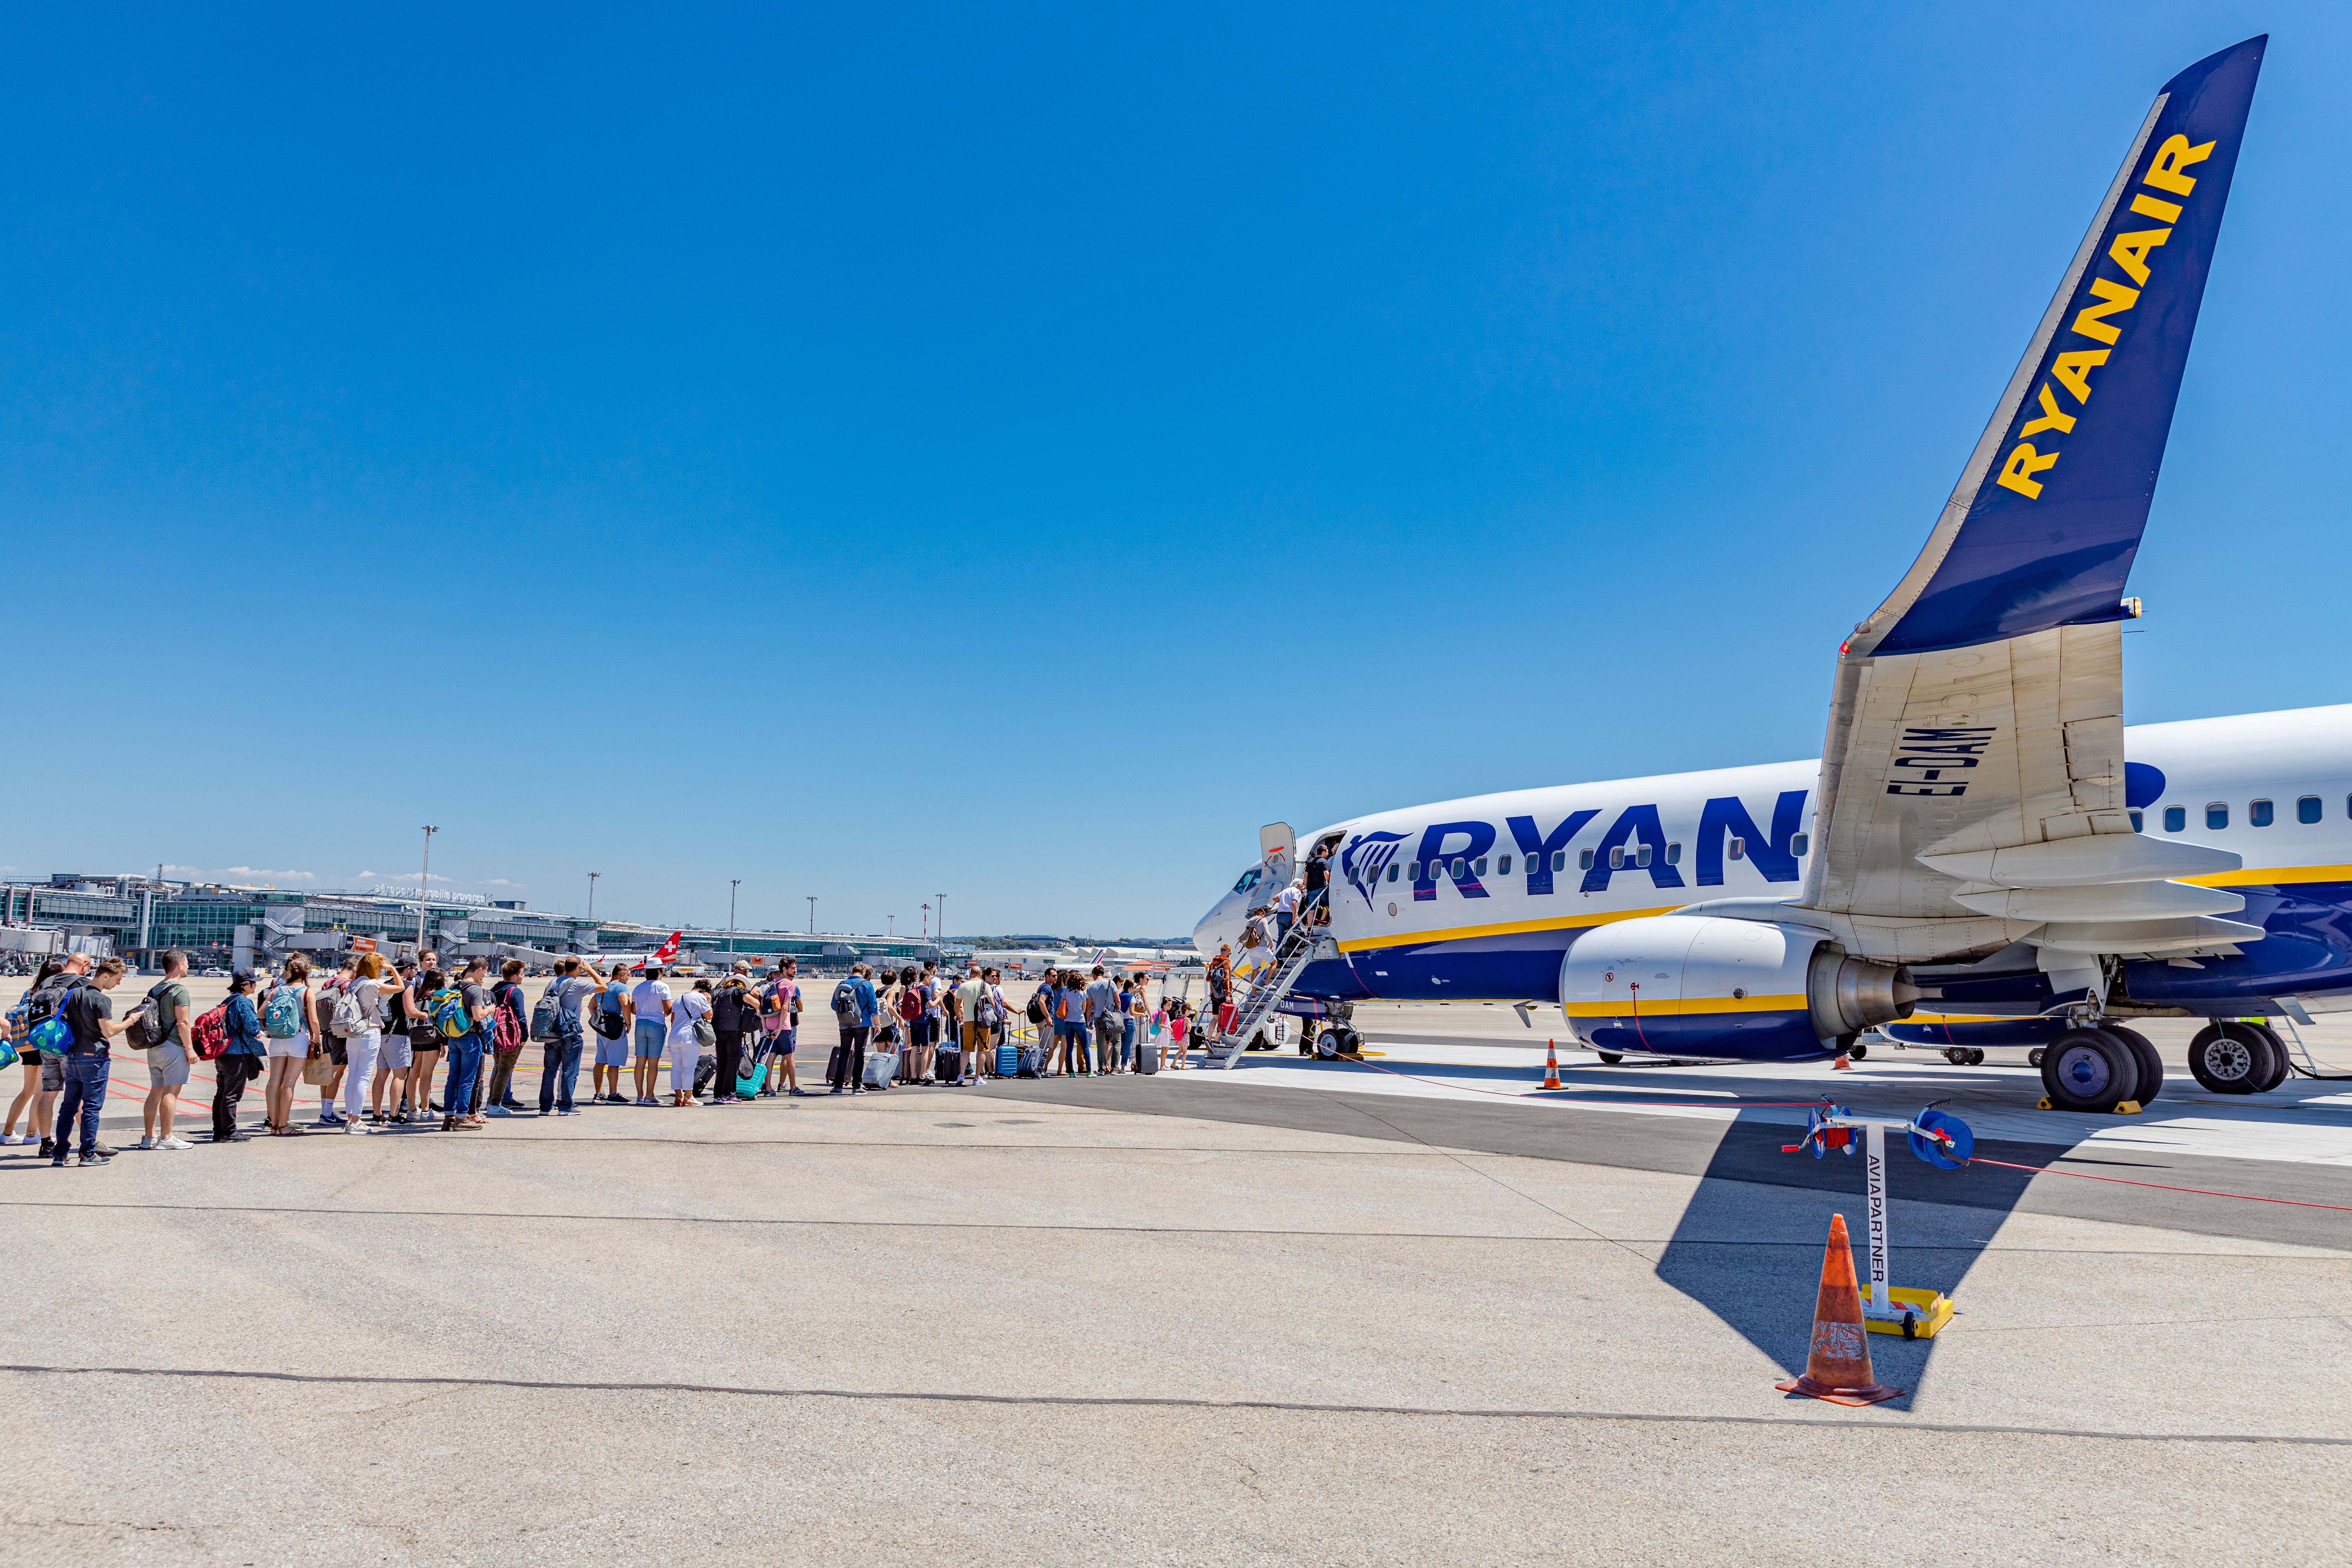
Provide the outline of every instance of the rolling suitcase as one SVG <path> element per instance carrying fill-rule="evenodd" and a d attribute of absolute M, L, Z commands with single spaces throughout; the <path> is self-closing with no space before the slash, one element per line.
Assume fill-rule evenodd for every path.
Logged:
<path fill-rule="evenodd" d="M 1156 1074 L 1160 1068 L 1160 1044 L 1157 1039 L 1146 1038 L 1138 1041 L 1135 1048 L 1134 1068 L 1137 1072 L 1147 1075 Z"/>
<path fill-rule="evenodd" d="M 940 1082 L 952 1084 L 958 1082 L 961 1077 L 962 1053 L 960 1048 L 942 1047 L 936 1053 L 935 1079 Z"/>
<path fill-rule="evenodd" d="M 1045 1074 L 1047 1052 L 1045 1047 L 1024 1047 L 1020 1049 L 1017 1076 L 1025 1079 L 1042 1079 Z"/>
<path fill-rule="evenodd" d="M 743 1066 L 735 1084 L 735 1092 L 741 1100 L 756 1098 L 764 1079 L 766 1064 L 766 1036 L 753 1036 L 755 1043 L 745 1050 Z"/>
<path fill-rule="evenodd" d="M 898 1050 L 870 1051 L 866 1059 L 865 1071 L 865 1087 L 870 1089 L 883 1089 L 890 1087 L 897 1075 L 900 1054 Z"/>
<path fill-rule="evenodd" d="M 845 1047 L 837 1043 L 831 1050 L 826 1075 L 826 1081 L 829 1087 L 849 1088 L 844 1081 Z"/>
<path fill-rule="evenodd" d="M 1012 1078 L 1019 1075 L 1021 1065 L 1019 1047 L 1008 1042 L 1001 1044 L 996 1047 L 994 1075 L 1001 1078 Z"/>

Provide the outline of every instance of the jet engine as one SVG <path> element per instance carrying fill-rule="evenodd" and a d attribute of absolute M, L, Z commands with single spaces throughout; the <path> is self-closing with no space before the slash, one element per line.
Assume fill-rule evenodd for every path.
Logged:
<path fill-rule="evenodd" d="M 1826 932 L 1797 924 L 1670 913 L 1596 926 L 1580 937 L 1565 955 L 1560 980 L 1561 1005 L 1575 1037 L 1595 1050 L 1761 1060 L 1801 1059 L 1826 1055 L 1841 1040 L 1874 1025 L 1907 1016 L 1919 994 L 1906 968 L 1849 956 Z"/>

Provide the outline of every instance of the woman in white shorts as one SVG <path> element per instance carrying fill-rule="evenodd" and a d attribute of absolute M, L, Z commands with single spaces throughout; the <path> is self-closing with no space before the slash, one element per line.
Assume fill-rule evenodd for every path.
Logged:
<path fill-rule="evenodd" d="M 306 1131 L 290 1122 L 290 1110 L 301 1070 L 318 1030 L 315 994 L 309 983 L 310 966 L 307 960 L 298 954 L 286 959 L 280 982 L 264 1001 L 262 1011 L 266 1024 L 281 993 L 290 988 L 296 993 L 293 1003 L 299 1026 L 291 1036 L 265 1035 L 269 1070 L 266 1099 L 268 1127 L 274 1135 L 297 1135 Z"/>

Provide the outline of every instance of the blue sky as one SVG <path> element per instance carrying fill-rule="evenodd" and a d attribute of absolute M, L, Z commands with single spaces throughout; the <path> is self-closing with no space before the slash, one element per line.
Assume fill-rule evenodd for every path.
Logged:
<path fill-rule="evenodd" d="M 2157 87 L 2178 68 L 2259 30 L 2273 36 L 2134 591 L 2149 608 L 2126 648 L 2136 721 L 2345 700 L 2352 622 L 2319 598 L 2352 567 L 2343 498 L 2352 318 L 2340 284 L 2352 208 L 2352 20 L 2339 5 L 1350 6 L 78 9 L 20 17 L 0 68 L 0 494 L 17 566 L 6 613 L 22 708 L 0 858 L 16 873 L 173 865 L 321 886 L 408 874 L 425 821 L 453 887 L 576 910 L 596 868 L 600 914 L 723 921 L 735 877 L 744 921 L 877 931 L 945 890 L 950 931 L 1181 931 L 1254 851 L 1255 829 L 1470 793 L 1814 754 L 1836 644 L 1915 554 Z"/>

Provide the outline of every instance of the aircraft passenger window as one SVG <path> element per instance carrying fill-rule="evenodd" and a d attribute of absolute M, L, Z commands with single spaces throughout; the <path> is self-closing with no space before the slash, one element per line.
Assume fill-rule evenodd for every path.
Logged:
<path fill-rule="evenodd" d="M 1387 869 L 1387 875 L 1386 879 L 1391 882 L 1398 881 L 1401 868 L 1397 864 L 1391 863 Z"/>
<path fill-rule="evenodd" d="M 1744 859 L 1745 848 L 1744 838 L 1735 836 L 1728 838 L 1728 858 L 1734 860 Z"/>
<path fill-rule="evenodd" d="M 1457 858 L 1451 863 L 1451 877 L 1457 882 L 1465 880 L 1466 868 L 1465 861 Z"/>
<path fill-rule="evenodd" d="M 1593 868 L 1595 858 L 1595 850 L 1587 847 L 1580 853 L 1580 869 L 1588 871 Z M 2347 796 L 2347 812 L 2352 814 L 2352 796 Z"/>
<path fill-rule="evenodd" d="M 1499 875 L 1508 875 L 1511 869 L 1512 856 L 1505 855 L 1499 858 L 1497 864 L 1497 871 Z"/>
<path fill-rule="evenodd" d="M 1801 858 L 1809 853 L 1809 834 L 1800 833 L 1791 836 L 1790 842 L 1790 852 Z"/>
<path fill-rule="evenodd" d="M 2205 812 L 2205 826 L 2208 830 L 2223 830 L 2229 826 L 2229 807 L 2227 803 L 2209 803 Z"/>
<path fill-rule="evenodd" d="M 1612 870 L 1622 869 L 1625 864 L 1625 852 L 1622 845 L 1611 848 L 1609 864 Z"/>
<path fill-rule="evenodd" d="M 1409 868 L 1411 879 L 1417 883 L 1423 879 L 1423 867 L 1422 862 L 1412 862 Z"/>
<path fill-rule="evenodd" d="M 2185 831 L 2186 807 L 2175 806 L 2166 808 L 2163 818 L 2164 829 L 2167 833 L 2180 833 Z"/>
<path fill-rule="evenodd" d="M 2144 823 L 2142 811 L 2132 810 L 2127 813 L 2134 833 L 2139 833 L 2144 831 Z"/>
<path fill-rule="evenodd" d="M 1682 845 L 1678 842 L 1670 842 L 1666 847 L 1665 860 L 1668 865 L 1678 864 L 1681 856 Z"/>
<path fill-rule="evenodd" d="M 1552 858 L 1552 870 L 1560 873 L 1566 869 L 1567 851 L 1555 851 Z M 1589 868 L 1591 858 L 1590 850 L 1583 853 L 1583 868 Z"/>
<path fill-rule="evenodd" d="M 2315 825 L 2322 820 L 2322 802 L 2318 796 L 2304 796 L 2297 800 L 2297 822 L 2305 825 Z"/>
<path fill-rule="evenodd" d="M 1637 868 L 1646 868 L 1650 864 L 1652 858 L 1652 847 L 1647 844 L 1639 845 L 1635 854 L 1634 863 Z"/>
<path fill-rule="evenodd" d="M 1473 863 L 1472 871 L 1473 876 L 1482 877 L 1486 874 L 1487 860 L 1482 856 Z"/>
<path fill-rule="evenodd" d="M 2258 799 L 2250 803 L 2249 813 L 2250 825 L 2256 827 L 2273 826 L 2273 802 L 2267 799 Z"/>

